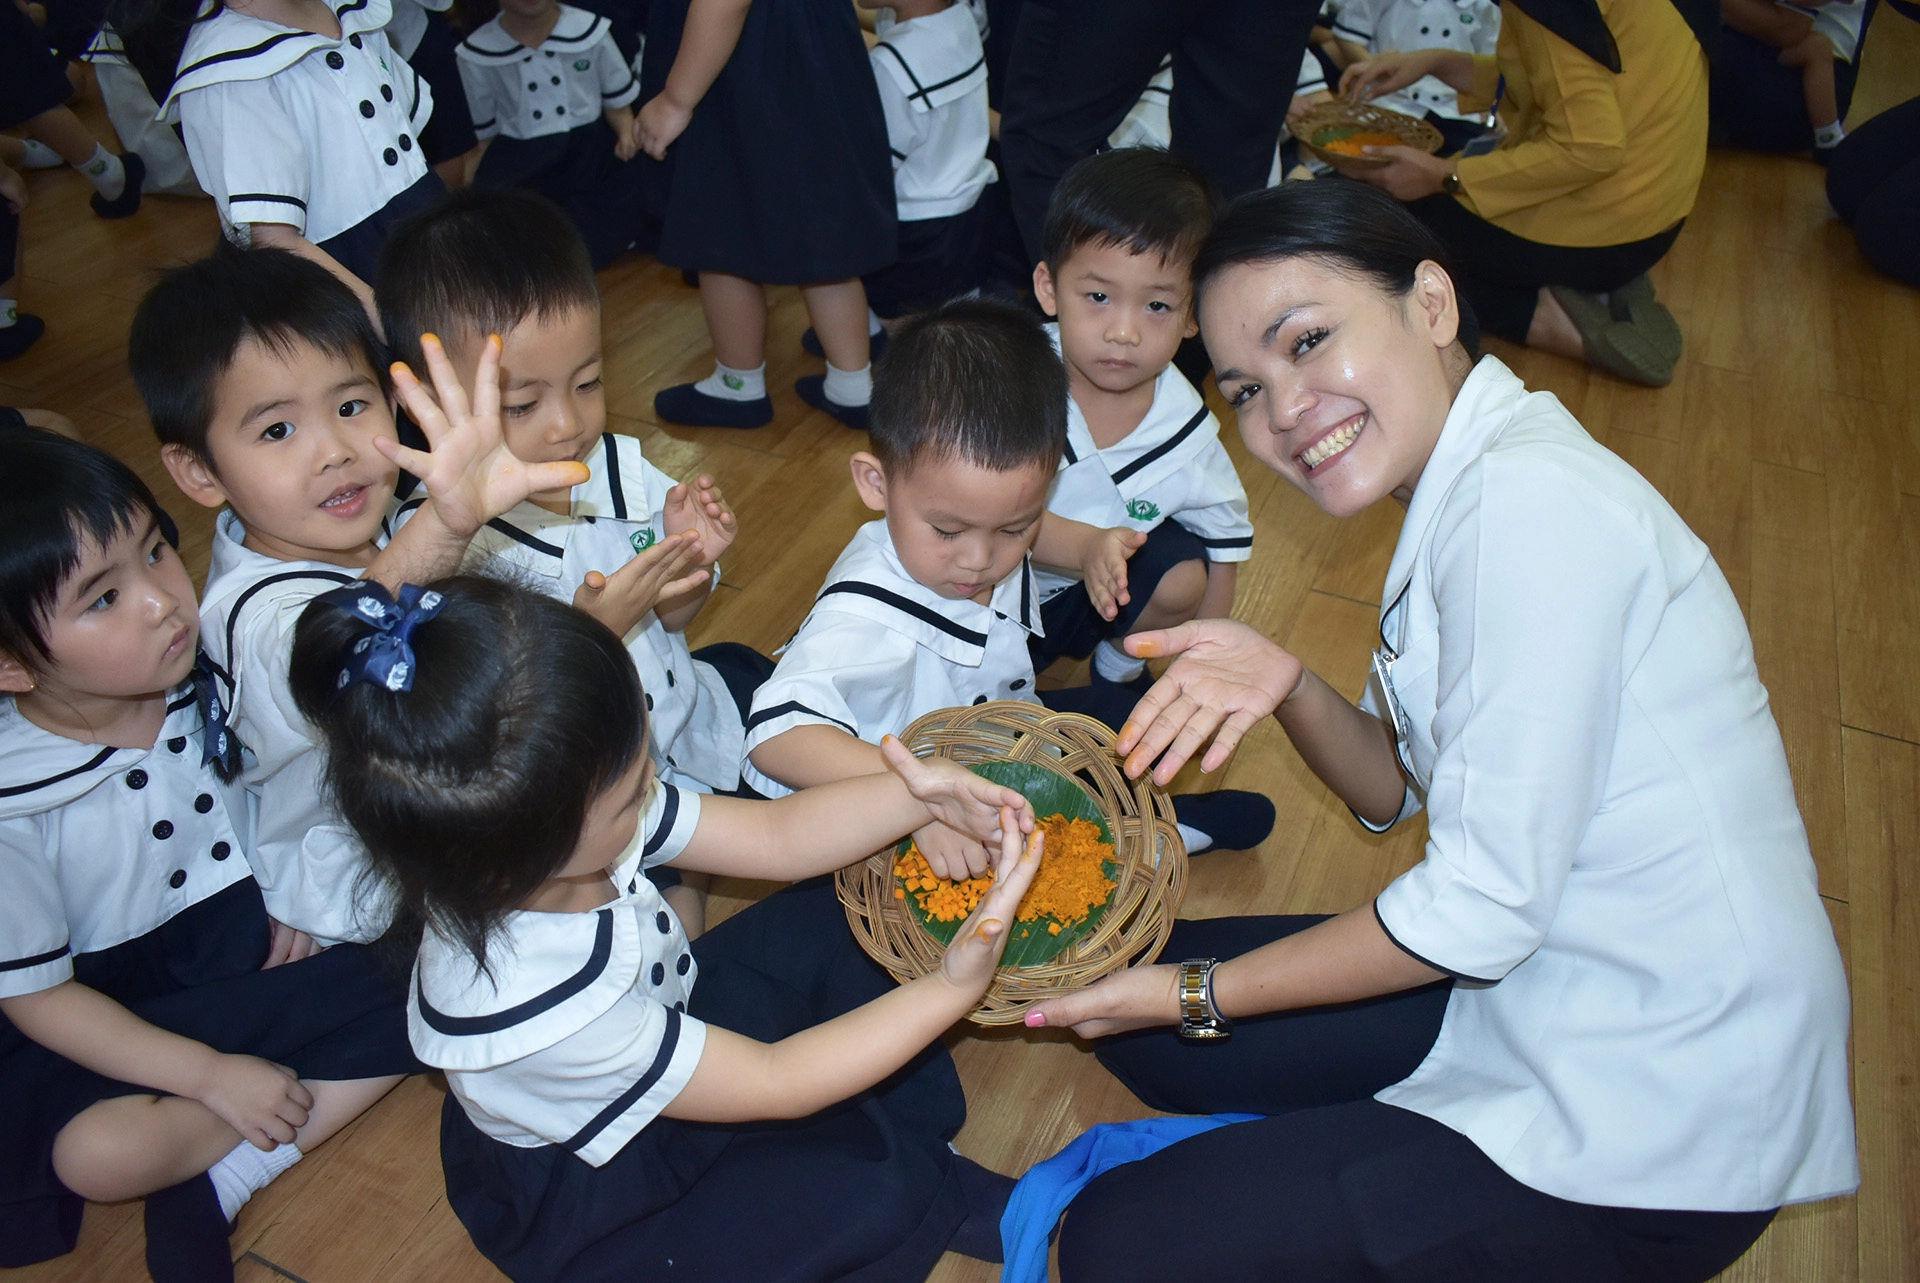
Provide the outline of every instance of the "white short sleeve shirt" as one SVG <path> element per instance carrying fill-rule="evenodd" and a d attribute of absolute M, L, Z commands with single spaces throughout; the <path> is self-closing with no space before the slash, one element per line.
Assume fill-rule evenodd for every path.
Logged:
<path fill-rule="evenodd" d="M 215 200 L 224 229 L 259 223 L 288 224 L 315 244 L 332 238 L 365 220 L 426 175 L 427 165 L 417 137 L 432 113 L 431 89 L 388 44 L 389 0 L 338 0 L 334 7 L 343 33 L 338 41 L 221 7 L 192 26 L 162 114 L 182 126 L 195 175 Z"/>
<path fill-rule="evenodd" d="M 153 746 L 145 751 L 78 742 L 39 728 L 18 713 L 10 699 L 0 702 L 0 922 L 0 999 L 48 989 L 72 977 L 72 956 L 107 949 L 145 935 L 185 910 L 251 875 L 238 830 L 245 824 L 245 799 L 237 786 L 224 785 L 202 759 L 202 721 L 190 684 L 172 691 L 166 717 Z"/>
<path fill-rule="evenodd" d="M 388 894 L 369 875 L 365 848 L 326 799 L 324 754 L 292 697 L 289 668 L 293 638 L 300 615 L 315 596 L 360 580 L 346 569 L 325 563 L 280 561 L 243 547 L 244 529 L 230 510 L 218 517 L 202 609 L 202 646 L 224 675 L 230 725 L 249 750 L 242 774 L 253 817 L 252 862 L 271 916 L 326 943 L 372 940 L 390 923 L 392 910 Z"/>
<path fill-rule="evenodd" d="M 1412 498 L 1386 584 L 1379 706 L 1396 727 L 1402 759 L 1430 816 L 1425 858 L 1377 897 L 1376 915 L 1402 949 L 1458 977 L 1437 1042 L 1420 1068 L 1377 1098 L 1431 1117 L 1468 1136 L 1502 1169 L 1528 1186 L 1565 1199 L 1614 1206 L 1720 1211 L 1757 1210 L 1844 1193 L 1859 1183 L 1848 1089 L 1848 993 L 1777 731 L 1738 603 L 1707 550 L 1645 479 L 1590 438 L 1550 393 L 1530 393 L 1498 359 L 1483 358 L 1462 388 Z"/>
<path fill-rule="evenodd" d="M 1049 495 L 1048 512 L 1104 529 L 1125 526 L 1146 532 L 1172 519 L 1198 536 L 1212 562 L 1240 562 L 1251 557 L 1253 531 L 1245 489 L 1219 435 L 1219 423 L 1199 394 L 1175 366 L 1170 365 L 1157 377 L 1152 404 L 1142 422 L 1122 440 L 1103 450 L 1095 444 L 1081 409 L 1069 398 L 1067 447 Z M 1036 572 L 1043 601 L 1081 581 L 1075 576 L 1042 569 Z M 1058 323 L 1047 326 L 1058 347 Z"/>
<path fill-rule="evenodd" d="M 612 39 L 610 19 L 563 4 L 553 30 L 537 49 L 527 49 L 501 27 L 498 16 L 474 32 L 456 48 L 459 68 L 477 136 L 528 139 L 562 133 L 599 120 L 605 111 L 631 105 L 639 95 L 638 81 Z"/>
<path fill-rule="evenodd" d="M 420 1060 L 446 1072 L 449 1089 L 478 1128 L 497 1141 L 524 1148 L 560 1146 L 595 1167 L 605 1164 L 664 1109 L 690 1080 L 704 1048 L 706 1026 L 685 1014 L 698 973 L 684 929 L 641 870 L 677 857 L 698 827 L 699 795 L 659 784 L 632 844 L 612 871 L 618 897 L 599 909 L 581 913 L 514 912 L 489 943 L 485 973 L 464 947 L 428 930 L 416 962 L 408 1008 L 410 1040 Z"/>
<path fill-rule="evenodd" d="M 812 610 L 782 654 L 774 674 L 757 690 L 746 728 L 746 751 L 800 725 L 832 725 L 871 744 L 904 730 L 915 718 L 937 709 L 1007 699 L 1037 702 L 1028 638 L 1042 634 L 1036 574 L 1027 563 L 997 586 L 988 604 L 949 600 L 912 579 L 900 562 L 883 519 L 863 525 L 832 568 Z M 765 796 L 780 797 L 792 791 L 745 760 L 742 777 Z"/>
<path fill-rule="evenodd" d="M 869 52 L 886 120 L 893 162 L 898 216 L 903 222 L 948 217 L 970 210 L 998 173 L 985 154 L 990 140 L 987 77 L 984 49 L 974 18 L 964 6 L 954 5 L 937 13 L 896 23 L 885 9 L 876 24 L 877 45 Z"/>

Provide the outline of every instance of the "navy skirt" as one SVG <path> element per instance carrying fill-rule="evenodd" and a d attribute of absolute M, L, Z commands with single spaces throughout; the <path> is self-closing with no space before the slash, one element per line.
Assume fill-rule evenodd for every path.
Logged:
<path fill-rule="evenodd" d="M 636 242 L 646 217 L 642 197 L 643 173 L 640 160 L 622 161 L 615 155 L 616 133 L 602 117 L 564 132 L 524 140 L 500 136 L 491 141 L 474 175 L 473 186 L 478 189 L 523 188 L 538 192 L 566 211 L 581 234 L 596 270 L 609 264 Z"/>
<path fill-rule="evenodd" d="M 75 978 L 114 999 L 151 1024 L 230 1054 L 252 1055 L 291 1067 L 305 1080 L 342 1081 L 419 1071 L 407 1040 L 404 983 L 386 974 L 361 945 L 337 945 L 309 959 L 262 970 L 269 943 L 268 921 L 258 886 L 248 878 L 200 902 L 148 934 L 109 949 L 74 957 Z M 99 1101 L 153 1090 L 93 1073 L 34 1043 L 0 1015 L 0 1211 L 0 1267 L 23 1266 L 73 1250 L 84 1202 L 57 1181 L 51 1159 L 55 1138 L 75 1117 Z"/>
<path fill-rule="evenodd" d="M 700 1124 L 659 1117 L 606 1164 L 595 1168 L 561 1147 L 520 1148 L 495 1141 L 477 1129 L 450 1095 L 443 1110 L 441 1143 L 449 1202 L 483 1254 L 515 1281 L 673 1279 L 689 1281 L 920 1283 L 967 1214 L 947 1142 L 964 1122 L 965 1104 L 956 1069 L 938 1042 L 873 1091 L 799 1121 L 740 1125 Z M 815 879 L 753 905 L 693 943 L 700 969 L 689 1013 L 711 1024 L 769 1042 L 834 1017 L 891 989 L 894 983 L 854 943 L 829 879 Z"/>
<path fill-rule="evenodd" d="M 875 272 L 897 256 L 895 199 L 885 123 L 872 70 L 851 5 L 810 0 L 761 0 L 750 7 L 735 51 L 662 163 L 638 159 L 649 171 L 649 202 L 663 225 L 657 257 L 676 268 L 732 274 L 767 284 L 803 285 L 834 282 Z M 662 90 L 679 47 L 690 0 L 656 0 L 650 5 L 638 109 Z"/>
<path fill-rule="evenodd" d="M 12 3 L 0 7 L 0 129 L 10 129 L 63 104 L 73 95 L 73 88 L 66 77 L 63 61 L 50 49 L 50 40 Z M 0 264 L 0 271 L 12 265 L 8 263 Z"/>

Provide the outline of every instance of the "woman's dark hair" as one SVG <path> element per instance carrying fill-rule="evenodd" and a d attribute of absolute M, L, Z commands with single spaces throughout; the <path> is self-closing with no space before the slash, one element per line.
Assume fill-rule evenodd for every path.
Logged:
<path fill-rule="evenodd" d="M 952 302 L 908 320 L 893 336 L 875 371 L 869 417 L 872 449 L 890 475 L 906 475 L 918 462 L 955 457 L 985 469 L 1004 471 L 1040 464 L 1052 470 L 1065 449 L 1067 386 L 1064 367 L 1037 315 L 989 298 Z"/>
<path fill-rule="evenodd" d="M 78 566 L 86 544 L 104 546 L 152 517 L 172 541 L 172 526 L 147 485 L 127 465 L 104 451 L 26 425 L 0 426 L 0 651 L 29 668 L 53 661 L 44 632 L 44 622 L 57 603 L 61 587 Z"/>
<path fill-rule="evenodd" d="M 1196 305 L 1212 279 L 1229 267 L 1306 257 L 1371 283 L 1386 294 L 1401 298 L 1413 288 L 1420 262 L 1434 261 L 1459 285 L 1460 280 L 1447 247 L 1397 200 L 1367 184 L 1338 178 L 1308 182 L 1293 182 L 1240 196 L 1229 205 L 1198 254 L 1193 269 Z M 1470 354 L 1478 350 L 1478 326 L 1463 292 L 1459 298 L 1461 317 L 1460 340 Z"/>
<path fill-rule="evenodd" d="M 483 969 L 492 930 L 572 857 L 590 805 L 646 751 L 647 718 L 637 674 L 618 637 L 582 612 L 524 587 L 486 576 L 458 575 L 427 586 L 445 598 L 439 613 L 412 632 L 412 689 L 395 692 L 365 681 L 337 684 L 352 647 L 374 630 L 363 618 L 327 601 L 310 604 L 297 624 L 291 659 L 292 687 L 299 709 L 322 733 L 332 800 L 368 850 L 374 869 L 395 889 L 402 909 L 468 949 Z"/>
<path fill-rule="evenodd" d="M 281 248 L 238 249 L 223 240 L 208 257 L 168 271 L 143 299 L 136 312 L 129 337 L 128 362 L 157 437 L 164 444 L 181 445 L 212 467 L 207 442 L 219 385 L 243 343 L 251 339 L 283 353 L 305 343 L 350 361 L 364 361 L 383 391 L 389 383 L 385 351 L 360 300 L 338 277 L 317 263 Z"/>
<path fill-rule="evenodd" d="M 587 246 L 570 218 L 552 202 L 534 192 L 467 187 L 401 223 L 388 237 L 381 254 L 375 285 L 376 297 L 393 353 L 417 371 L 425 371 L 419 336 L 433 332 L 451 343 L 459 334 L 503 334 L 530 317 L 556 317 L 580 308 L 599 308 L 599 295 Z"/>

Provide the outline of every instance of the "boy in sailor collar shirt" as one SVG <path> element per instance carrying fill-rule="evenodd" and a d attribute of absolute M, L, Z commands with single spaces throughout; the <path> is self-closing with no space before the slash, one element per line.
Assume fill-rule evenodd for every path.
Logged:
<path fill-rule="evenodd" d="M 481 363 L 470 404 L 435 340 L 427 348 L 439 400 L 427 396 L 407 366 L 383 370 L 371 320 L 347 285 L 319 265 L 285 250 L 238 251 L 224 244 L 211 257 L 169 272 L 143 301 L 133 322 L 128 359 L 160 444 L 162 461 L 185 496 L 220 513 L 202 606 L 203 638 L 236 732 L 249 751 L 241 775 L 253 805 L 251 855 L 271 916 L 323 943 L 373 940 L 387 927 L 391 907 L 364 882 L 364 850 L 335 815 L 323 785 L 324 763 L 286 685 L 294 624 L 312 596 L 366 577 L 394 586 L 453 571 L 478 528 L 535 491 L 577 482 L 585 470 L 575 462 L 522 463 L 500 437 L 497 340 Z M 401 466 L 421 477 L 434 496 L 405 530 L 388 540 L 381 529 Z M 395 439 L 392 398 L 396 392 L 432 446 L 431 452 L 404 448 Z"/>
<path fill-rule="evenodd" d="M 1118 647 L 1125 634 L 1232 614 L 1238 563 L 1250 557 L 1253 532 L 1244 488 L 1219 438 L 1219 423 L 1172 360 L 1182 340 L 1198 333 L 1191 302 L 1191 263 L 1213 222 L 1213 199 L 1205 177 L 1188 162 L 1162 150 L 1129 147 L 1103 153 L 1074 165 L 1055 188 L 1046 223 L 1046 259 L 1033 269 L 1036 298 L 1058 321 L 1052 329 L 1065 363 L 1069 393 L 1067 441 L 1036 546 L 1046 634 L 1034 644 L 1034 667 L 1042 670 L 1056 658 L 1092 656 L 1093 682 L 1145 683 L 1144 664 Z"/>

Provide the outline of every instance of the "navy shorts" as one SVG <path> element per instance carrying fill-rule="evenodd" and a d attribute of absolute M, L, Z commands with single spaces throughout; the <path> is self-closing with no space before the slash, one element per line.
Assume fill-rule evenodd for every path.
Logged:
<path fill-rule="evenodd" d="M 1167 573 L 1183 562 L 1209 560 L 1205 546 L 1196 535 L 1170 518 L 1150 532 L 1146 542 L 1128 561 L 1129 601 L 1112 621 L 1105 620 L 1095 608 L 1083 583 L 1075 584 L 1045 601 L 1042 606 L 1043 637 L 1030 638 L 1030 651 L 1036 673 L 1041 671 L 1063 655 L 1076 659 L 1088 657 L 1101 640 L 1124 636 L 1129 631 Z"/>

